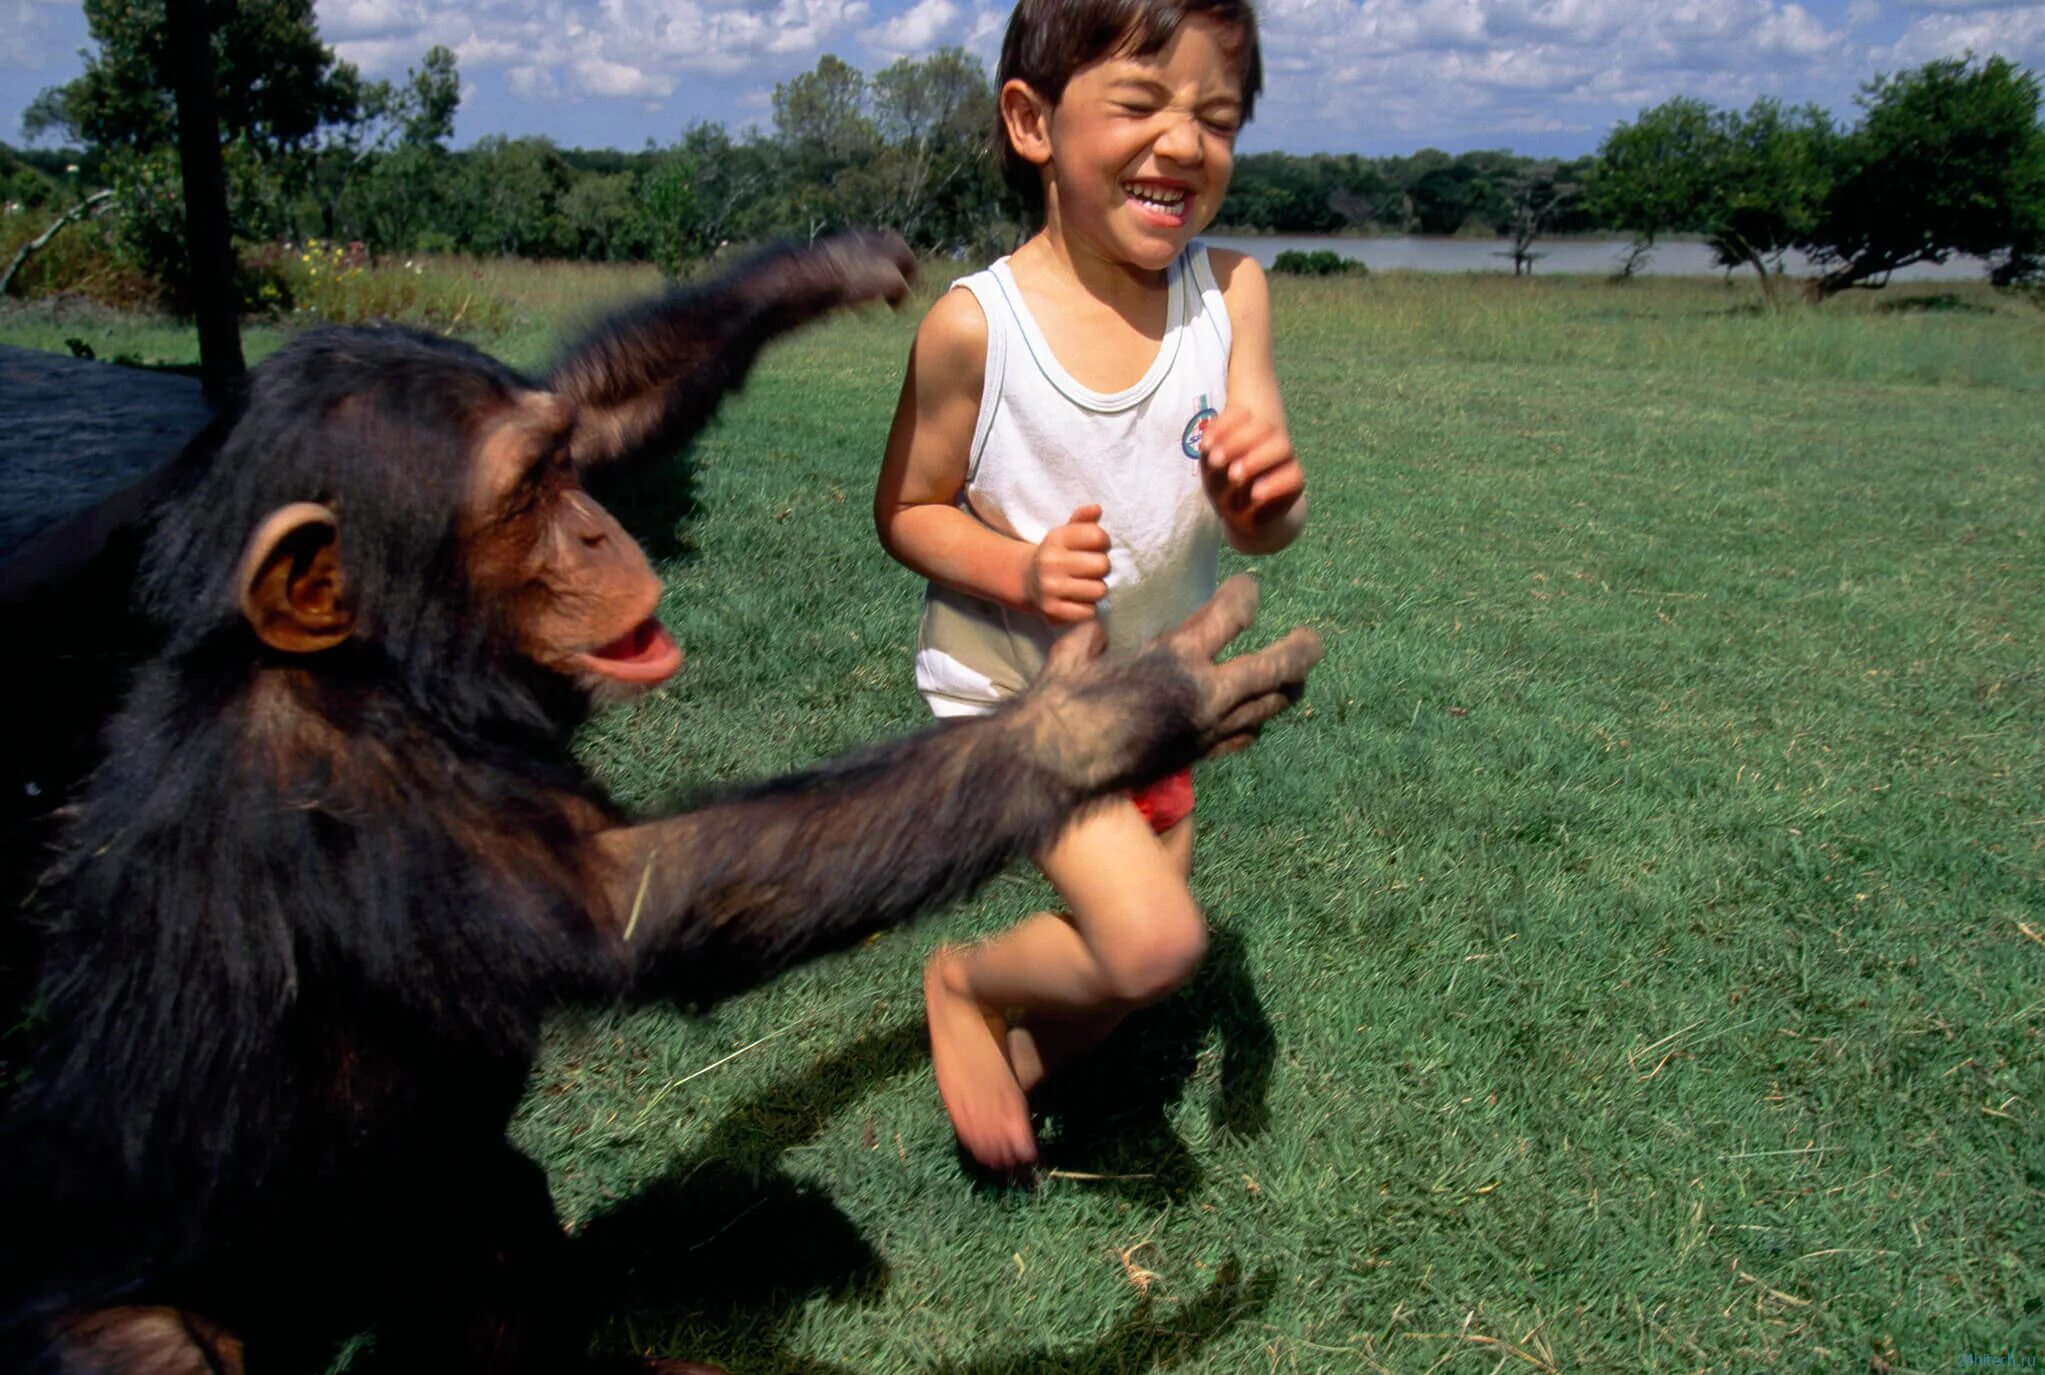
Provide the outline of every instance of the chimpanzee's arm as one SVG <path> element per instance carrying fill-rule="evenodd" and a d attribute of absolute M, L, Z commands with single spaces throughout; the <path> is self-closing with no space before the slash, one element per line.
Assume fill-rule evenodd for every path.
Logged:
<path fill-rule="evenodd" d="M 618 459 L 679 450 L 714 413 L 720 399 L 743 381 L 765 343 L 834 309 L 876 299 L 901 300 L 916 266 L 906 244 L 895 234 L 846 233 L 805 248 L 784 247 L 761 252 L 709 282 L 678 289 L 605 320 L 556 366 L 547 387 L 576 403 L 578 418 L 570 445 L 577 463 L 586 467 Z"/>
<path fill-rule="evenodd" d="M 1304 629 L 1263 650 L 1216 665 L 1212 657 L 1255 617 L 1255 583 L 1239 576 L 1179 630 L 1135 653 L 1101 658 L 1097 625 L 1068 636 L 1033 689 L 992 716 L 939 727 L 659 822 L 610 831 L 597 838 L 610 912 L 645 981 L 665 991 L 699 999 L 728 993 L 798 962 L 963 895 L 1015 859 L 1052 838 L 1075 808 L 1108 792 L 1160 777 L 1199 758 L 1238 748 L 1293 699 L 1321 651 L 1318 638 Z"/>

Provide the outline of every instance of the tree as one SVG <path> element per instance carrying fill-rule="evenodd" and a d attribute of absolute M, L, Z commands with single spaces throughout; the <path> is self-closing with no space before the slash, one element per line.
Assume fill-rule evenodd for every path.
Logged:
<path fill-rule="evenodd" d="M 566 246 L 570 256 L 587 261 L 604 262 L 626 260 L 638 254 L 643 257 L 645 220 L 638 202 L 640 179 L 629 173 L 574 173 L 560 201 L 560 215 L 569 237 Z"/>
<path fill-rule="evenodd" d="M 919 61 L 903 58 L 878 73 L 872 83 L 873 127 L 883 146 L 866 169 L 848 169 L 839 180 L 857 176 L 866 183 L 862 219 L 893 226 L 916 248 L 935 249 L 973 240 L 997 212 L 1003 192 L 990 152 L 988 134 L 994 119 L 994 92 L 980 61 L 956 47 L 942 49 Z"/>
<path fill-rule="evenodd" d="M 228 140 L 244 140 L 263 154 L 304 147 L 326 126 L 358 119 L 363 89 L 358 72 L 319 41 L 311 0 L 237 0 L 236 4 L 212 6 L 212 39 L 221 131 Z M 165 0 L 84 0 L 84 10 L 97 51 L 86 56 L 86 72 L 66 85 L 44 91 L 30 107 L 33 136 L 54 128 L 96 147 L 146 153 L 175 142 L 176 122 Z"/>
<path fill-rule="evenodd" d="M 947 145 L 987 141 L 994 117 L 993 91 L 981 61 L 958 47 L 945 47 L 919 61 L 903 58 L 878 73 L 872 81 L 873 120 L 876 133 L 888 143 Z"/>
<path fill-rule="evenodd" d="M 864 75 L 832 54 L 824 54 L 813 70 L 777 85 L 771 99 L 777 135 L 803 163 L 834 173 L 856 156 L 871 151 L 875 141 L 875 131 L 865 115 L 866 83 Z"/>
<path fill-rule="evenodd" d="M 183 173 L 176 158 L 178 74 L 202 72 L 214 105 L 224 160 L 231 230 L 244 240 L 293 233 L 299 215 L 332 217 L 331 178 L 320 177 L 319 155 L 322 139 L 361 125 L 366 88 L 358 73 L 319 41 L 311 0 L 242 0 L 205 6 L 210 32 L 197 38 L 199 57 L 176 52 L 166 0 L 84 0 L 89 30 L 97 45 L 80 78 L 42 93 L 30 108 L 36 134 L 57 128 L 100 152 L 121 209 L 119 234 L 125 252 L 157 274 L 178 295 L 192 279 L 183 215 Z"/>
<path fill-rule="evenodd" d="M 324 236 L 331 238 L 358 238 L 381 249 L 416 249 L 443 229 L 454 170 L 446 144 L 454 132 L 454 117 L 461 101 L 457 55 L 444 46 L 429 47 L 419 67 L 409 69 L 402 83 L 379 81 L 364 85 L 360 119 L 329 131 L 316 161 Z"/>
<path fill-rule="evenodd" d="M 1786 109 L 1773 100 L 1761 99 L 1742 114 L 1727 112 L 1715 118 L 1719 136 L 1703 220 L 1718 262 L 1727 267 L 1752 266 L 1771 304 L 1775 302 L 1777 273 L 1771 266 L 1784 252 L 1807 241 L 1830 186 L 1838 154 L 1839 136 L 1828 114 L 1815 105 Z"/>
<path fill-rule="evenodd" d="M 479 140 L 464 158 L 454 191 L 456 203 L 452 214 L 461 246 L 482 254 L 542 258 L 562 255 L 569 235 L 559 207 L 569 179 L 567 166 L 549 139 L 538 137 L 511 139 L 496 134 Z"/>
<path fill-rule="evenodd" d="M 1582 188 L 1556 161 L 1536 162 L 1513 172 L 1505 178 L 1506 209 L 1500 228 L 1512 245 L 1507 255 L 1511 258 L 1515 276 L 1532 274 L 1533 263 L 1540 255 L 1531 251 L 1531 244 L 1550 225 L 1573 209 L 1582 196 Z"/>
<path fill-rule="evenodd" d="M 715 245 L 705 244 L 698 209 L 697 183 L 699 179 L 697 163 L 679 148 L 662 157 L 659 163 L 643 178 L 637 203 L 641 222 L 640 236 L 648 248 L 653 262 L 670 278 L 678 277 L 687 263 L 698 258 Z"/>
<path fill-rule="evenodd" d="M 1596 214 L 1636 234 L 1636 259 L 1664 233 L 1684 231 L 1705 233 L 1723 266 L 1752 266 L 1769 300 L 1776 299 L 1776 279 L 1770 261 L 1807 238 L 1830 182 L 1838 139 L 1829 117 L 1814 105 L 1789 109 L 1764 98 L 1744 112 L 1714 110 L 1700 100 L 1677 98 L 1643 112 L 1634 123 L 1617 125 L 1601 146 L 1590 192 Z"/>
<path fill-rule="evenodd" d="M 1918 262 L 1943 262 L 1956 252 L 2016 263 L 2045 245 L 2045 130 L 2039 125 L 2039 78 L 1997 56 L 1977 65 L 1971 58 L 1941 59 L 1916 70 L 1873 80 L 1862 91 L 1863 122 L 1847 137 L 1841 154 L 1842 170 L 1803 246 L 1826 269 L 1812 289 L 1820 299 L 1850 287 L 1884 284 L 1896 269 Z"/>
<path fill-rule="evenodd" d="M 1707 169 L 1716 161 L 1721 134 L 1714 122 L 1711 107 L 1699 99 L 1679 97 L 1643 111 L 1633 122 L 1616 125 L 1601 144 L 1588 194 L 1599 217 L 1632 232 L 1643 250 L 1668 233 L 1697 228 L 1706 198 Z"/>
<path fill-rule="evenodd" d="M 443 148 L 454 132 L 454 117 L 460 103 L 460 82 L 456 54 L 446 46 L 436 45 L 428 49 L 419 68 L 408 70 L 405 86 L 392 90 L 389 105 L 399 124 L 399 143 L 404 146 Z"/>
<path fill-rule="evenodd" d="M 783 226 L 771 221 L 767 192 L 783 179 L 782 158 L 776 144 L 756 137 L 734 142 L 722 124 L 708 123 L 689 127 L 673 152 L 689 161 L 694 218 L 701 252 L 713 252 L 728 241 L 770 232 Z"/>

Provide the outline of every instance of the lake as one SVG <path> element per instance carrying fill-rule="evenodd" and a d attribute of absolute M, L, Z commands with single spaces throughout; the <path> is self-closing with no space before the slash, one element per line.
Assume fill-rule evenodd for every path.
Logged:
<path fill-rule="evenodd" d="M 1509 239 L 1295 235 L 1251 236 L 1205 235 L 1206 243 L 1244 252 L 1268 267 L 1280 251 L 1332 250 L 1347 258 L 1362 260 L 1372 271 L 1469 272 L 1511 272 Z M 1534 264 L 1535 274 L 1580 274 L 1606 276 L 1617 270 L 1628 248 L 1628 241 L 1607 239 L 1537 240 L 1532 251 L 1541 255 Z M 1686 240 L 1657 243 L 1641 271 L 1649 276 L 1721 276 L 1708 244 Z M 1944 264 L 1918 264 L 1894 273 L 1894 281 L 1946 281 L 1983 280 L 1988 269 L 1980 259 L 1957 256 Z M 1785 268 L 1791 277 L 1817 275 L 1806 258 L 1794 251 L 1785 257 Z M 1740 268 L 1739 273 L 1751 280 L 1752 269 Z"/>

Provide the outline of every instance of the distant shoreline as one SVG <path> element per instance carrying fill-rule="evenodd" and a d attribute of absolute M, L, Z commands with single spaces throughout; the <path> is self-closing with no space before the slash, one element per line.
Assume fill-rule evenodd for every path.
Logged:
<path fill-rule="evenodd" d="M 1282 251 L 1331 251 L 1362 262 L 1373 271 L 1407 271 L 1441 273 L 1512 273 L 1511 240 L 1500 237 L 1363 234 L 1240 234 L 1223 232 L 1204 235 L 1205 242 L 1248 254 L 1268 268 Z M 1542 237 L 1531 246 L 1534 275 L 1614 275 L 1632 248 L 1631 238 L 1604 235 Z M 1729 270 L 1716 262 L 1710 245 L 1700 237 L 1676 236 L 1656 240 L 1635 275 L 1666 277 L 1721 277 Z M 1943 264 L 1923 263 L 1899 270 L 1890 278 L 1893 282 L 1986 280 L 1988 266 L 1978 258 L 1955 256 Z M 1820 269 L 1799 253 L 1783 254 L 1782 275 L 1799 280 L 1818 275 Z M 1752 269 L 1742 266 L 1730 270 L 1733 277 L 1753 277 Z"/>

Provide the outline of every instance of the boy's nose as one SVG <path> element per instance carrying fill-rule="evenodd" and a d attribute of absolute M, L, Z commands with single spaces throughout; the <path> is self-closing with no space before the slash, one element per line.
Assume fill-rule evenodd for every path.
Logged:
<path fill-rule="evenodd" d="M 1182 164 L 1194 164 L 1203 160 L 1204 146 L 1201 138 L 1198 117 L 1189 113 L 1172 119 L 1157 141 L 1156 148 L 1160 155 Z"/>

